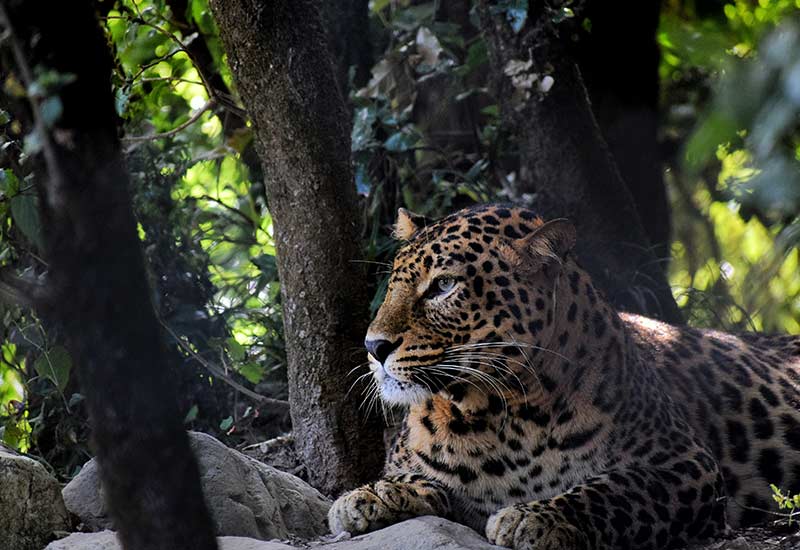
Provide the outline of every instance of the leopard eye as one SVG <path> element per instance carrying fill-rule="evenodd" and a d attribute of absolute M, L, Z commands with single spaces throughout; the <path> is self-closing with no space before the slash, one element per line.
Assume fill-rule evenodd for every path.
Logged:
<path fill-rule="evenodd" d="M 446 295 L 454 289 L 456 285 L 456 279 L 451 276 L 442 276 L 436 278 L 430 286 L 429 289 L 429 293 L 432 297 L 436 297 Z"/>

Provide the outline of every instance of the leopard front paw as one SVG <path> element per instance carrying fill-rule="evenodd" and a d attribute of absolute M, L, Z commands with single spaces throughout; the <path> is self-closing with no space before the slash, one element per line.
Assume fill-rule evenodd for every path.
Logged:
<path fill-rule="evenodd" d="M 378 529 L 394 522 L 393 514 L 385 502 L 367 486 L 352 491 L 338 498 L 333 504 L 328 513 L 328 521 L 332 534 L 338 534 L 345 531 L 355 534 L 359 534 Z"/>
<path fill-rule="evenodd" d="M 589 546 L 587 538 L 580 530 L 566 520 L 560 512 L 543 506 L 520 504 L 501 509 L 488 519 L 486 529 L 486 537 L 494 544 L 510 547 L 516 550 L 588 550 Z"/>

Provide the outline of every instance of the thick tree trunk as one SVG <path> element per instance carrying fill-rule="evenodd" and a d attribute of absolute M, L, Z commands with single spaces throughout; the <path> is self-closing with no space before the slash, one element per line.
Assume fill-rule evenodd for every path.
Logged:
<path fill-rule="evenodd" d="M 377 476 L 384 459 L 381 427 L 375 418 L 366 418 L 359 410 L 358 392 L 346 396 L 353 379 L 347 373 L 366 356 L 361 352 L 368 316 L 365 276 L 356 260 L 361 256 L 355 188 L 352 181 L 348 117 L 338 87 L 317 3 L 312 0 L 216 0 L 211 3 L 239 92 L 255 126 L 258 151 L 264 166 L 269 207 L 275 223 L 275 236 L 283 301 L 291 412 L 296 441 L 313 485 L 329 494 Z"/>
<path fill-rule="evenodd" d="M 16 33 L 10 36 L 17 48 L 19 73 L 27 85 L 33 77 L 30 66 L 43 66 L 73 80 L 55 93 L 63 107 L 63 115 L 48 128 L 39 115 L 36 130 L 43 147 L 47 176 L 38 180 L 45 237 L 45 258 L 49 268 L 47 285 L 36 306 L 47 321 L 57 326 L 75 362 L 88 407 L 106 497 L 125 549 L 216 549 L 211 522 L 203 500 L 197 468 L 177 408 L 171 370 L 165 360 L 164 345 L 153 310 L 128 190 L 128 177 L 120 149 L 110 80 L 111 62 L 105 39 L 95 19 L 92 2 L 53 2 L 24 0 L 3 2 Z"/>
<path fill-rule="evenodd" d="M 587 2 L 585 15 L 591 23 L 591 30 L 580 37 L 577 46 L 577 59 L 592 105 L 599 126 L 633 199 L 645 232 L 663 269 L 668 265 L 671 226 L 670 207 L 663 178 L 663 161 L 658 140 L 659 106 L 659 69 L 660 55 L 656 39 L 661 1 L 621 0 L 609 3 L 595 0 Z"/>
<path fill-rule="evenodd" d="M 521 192 L 536 194 L 535 207 L 547 217 L 569 217 L 579 230 L 578 252 L 582 261 L 612 302 L 622 309 L 646 314 L 677 323 L 681 322 L 681 317 L 664 276 L 653 253 L 630 193 L 622 179 L 596 123 L 579 70 L 568 49 L 569 32 L 562 36 L 547 2 L 532 4 L 526 23 L 519 33 L 515 33 L 502 10 L 492 10 L 492 2 L 482 0 L 480 4 L 481 22 L 489 44 L 494 84 L 505 129 L 516 138 L 521 155 L 518 188 Z M 542 87 L 537 83 L 525 88 L 526 76 L 537 74 Z M 546 75 L 554 79 L 550 88 L 544 79 Z M 514 65 L 517 61 L 517 74 L 512 76 Z M 530 66 L 518 65 L 530 62 Z"/>

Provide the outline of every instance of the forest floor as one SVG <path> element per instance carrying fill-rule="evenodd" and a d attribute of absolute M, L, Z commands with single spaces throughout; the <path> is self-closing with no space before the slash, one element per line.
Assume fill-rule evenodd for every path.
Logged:
<path fill-rule="evenodd" d="M 728 539 L 692 545 L 686 550 L 800 550 L 800 532 L 797 520 L 790 526 L 785 523 L 777 525 L 758 527 L 734 531 Z"/>

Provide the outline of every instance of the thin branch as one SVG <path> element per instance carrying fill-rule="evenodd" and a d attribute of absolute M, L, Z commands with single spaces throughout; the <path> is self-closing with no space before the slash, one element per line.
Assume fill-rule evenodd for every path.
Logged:
<path fill-rule="evenodd" d="M 255 226 L 254 221 L 242 211 L 225 203 L 224 202 L 209 195 L 204 195 L 197 198 L 200 200 L 204 200 L 215 203 L 241 218 L 245 221 L 248 225 Z"/>
<path fill-rule="evenodd" d="M 193 80 L 187 79 L 179 77 L 174 77 L 171 76 L 167 77 L 142 77 L 139 81 L 140 83 L 153 82 L 167 81 L 172 82 L 180 82 L 202 86 L 204 82 Z"/>
<path fill-rule="evenodd" d="M 166 324 L 162 318 L 160 322 L 165 329 L 175 340 L 182 349 L 207 370 L 215 376 L 238 391 L 262 405 L 289 406 L 288 401 L 266 397 L 248 389 L 225 373 L 223 369 L 207 360 L 191 348 L 189 344 Z"/>
<path fill-rule="evenodd" d="M 146 20 L 139 14 L 137 9 L 137 16 L 128 20 L 151 28 L 167 37 L 178 45 L 178 50 L 167 55 L 171 56 L 178 52 L 182 52 L 187 56 L 197 72 L 208 95 L 211 100 L 215 100 L 221 105 L 227 109 L 242 117 L 247 117 L 246 111 L 237 105 L 234 99 L 230 97 L 225 93 L 213 87 L 203 71 L 201 66 L 183 41 L 176 35 L 172 32 L 161 26 Z M 133 80 L 139 77 L 148 66 L 144 66 L 134 77 Z M 127 19 L 121 16 L 109 16 L 105 19 Z"/>
<path fill-rule="evenodd" d="M 212 98 L 186 121 L 173 129 L 165 132 L 138 136 L 127 136 L 120 139 L 124 143 L 136 143 L 172 137 L 193 124 L 206 112 L 212 108 L 215 104 L 216 100 Z"/>

